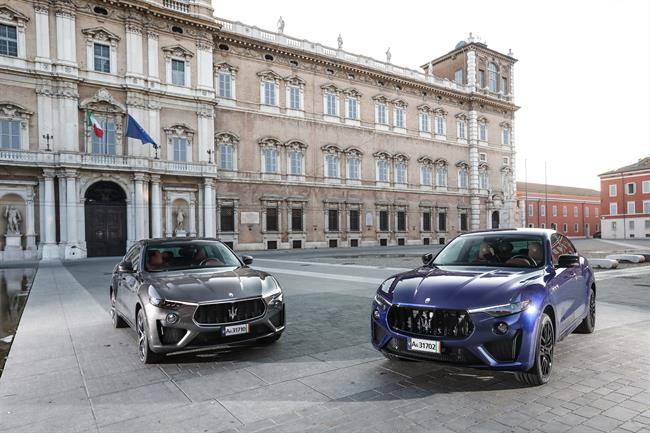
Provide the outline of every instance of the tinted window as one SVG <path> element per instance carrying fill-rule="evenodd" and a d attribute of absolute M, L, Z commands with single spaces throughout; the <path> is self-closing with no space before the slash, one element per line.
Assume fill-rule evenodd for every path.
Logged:
<path fill-rule="evenodd" d="M 134 270 L 138 270 L 140 266 L 140 247 L 138 246 L 134 246 L 127 254 L 125 257 L 126 260 L 131 262 L 133 266 Z"/>
<path fill-rule="evenodd" d="M 571 241 L 564 236 L 556 233 L 552 235 L 551 239 L 552 249 L 552 254 L 553 264 L 556 265 L 558 264 L 559 256 L 566 254 L 576 254 L 576 250 Z"/>
<path fill-rule="evenodd" d="M 489 233 L 466 236 L 459 236 L 446 246 L 434 260 L 433 264 L 441 266 L 485 266 L 508 267 L 523 267 L 528 268 L 541 266 L 545 263 L 544 256 L 544 237 L 535 235 L 522 235 L 516 234 L 508 235 Z"/>
<path fill-rule="evenodd" d="M 226 246 L 219 242 L 203 241 L 193 242 L 172 242 L 164 244 L 154 245 L 148 246 L 145 251 L 145 269 L 150 272 L 155 272 L 184 269 L 199 268 L 230 267 L 241 265 L 237 258 Z"/>

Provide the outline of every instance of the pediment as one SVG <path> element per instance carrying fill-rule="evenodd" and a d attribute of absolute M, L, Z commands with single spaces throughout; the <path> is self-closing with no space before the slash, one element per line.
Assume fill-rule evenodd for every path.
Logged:
<path fill-rule="evenodd" d="M 271 81 L 279 82 L 282 78 L 280 75 L 275 72 L 271 70 L 265 70 L 257 73 L 257 76 L 261 78 L 266 80 Z"/>
<path fill-rule="evenodd" d="M 177 45 L 168 46 L 161 48 L 164 53 L 169 57 L 180 57 L 185 58 L 187 61 L 195 55 L 189 50 L 182 46 L 177 44 Z"/>
<path fill-rule="evenodd" d="M 92 27 L 94 28 L 81 29 L 81 33 L 94 40 L 104 41 L 111 42 L 117 42 L 121 39 L 119 36 L 103 27 Z"/>
<path fill-rule="evenodd" d="M 14 9 L 6 5 L 0 5 L 0 20 L 7 21 L 12 21 L 17 22 L 23 24 L 29 21 L 29 17 Z"/>
<path fill-rule="evenodd" d="M 100 88 L 92 97 L 82 100 L 79 105 L 81 109 L 113 113 L 118 113 L 122 114 L 126 112 L 126 107 L 114 98 L 112 94 L 105 88 Z"/>
<path fill-rule="evenodd" d="M 19 105 L 9 102 L 4 101 L 0 101 L 0 117 L 12 118 L 16 118 L 23 117 L 21 118 L 32 116 L 33 112 L 27 110 L 23 107 Z"/>

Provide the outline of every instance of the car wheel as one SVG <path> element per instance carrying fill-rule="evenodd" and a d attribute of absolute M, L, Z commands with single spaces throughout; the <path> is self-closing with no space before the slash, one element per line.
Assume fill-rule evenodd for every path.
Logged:
<path fill-rule="evenodd" d="M 536 386 L 543 385 L 549 381 L 553 363 L 553 356 L 555 340 L 554 330 L 552 321 L 547 314 L 542 313 L 540 324 L 540 328 L 537 336 L 535 362 L 532 368 L 525 372 L 517 372 L 516 377 L 518 381 L 527 385 Z"/>
<path fill-rule="evenodd" d="M 111 289 L 110 292 L 110 297 L 111 305 L 110 312 L 112 323 L 114 328 L 123 328 L 127 326 L 125 320 L 117 313 L 116 308 L 116 298 L 115 291 Z"/>
<path fill-rule="evenodd" d="M 274 343 L 278 341 L 282 335 L 282 332 L 270 336 L 262 339 L 261 338 L 260 342 L 265 345 L 269 344 L 269 345 Z"/>
<path fill-rule="evenodd" d="M 576 328 L 575 333 L 584 333 L 586 334 L 594 332 L 596 319 L 596 300 L 595 291 L 592 289 L 590 289 L 589 306 L 589 310 L 587 315 L 580 325 Z"/>
<path fill-rule="evenodd" d="M 142 363 L 147 364 L 155 363 L 160 360 L 160 355 L 155 353 L 150 350 L 147 329 L 148 329 L 144 311 L 142 308 L 138 310 L 136 321 L 136 327 L 138 339 L 138 346 L 139 356 Z"/>

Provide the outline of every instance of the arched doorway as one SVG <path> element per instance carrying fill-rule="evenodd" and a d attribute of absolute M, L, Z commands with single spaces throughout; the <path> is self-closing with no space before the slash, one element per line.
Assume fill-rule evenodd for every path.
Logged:
<path fill-rule="evenodd" d="M 491 218 L 492 224 L 492 229 L 498 229 L 500 224 L 500 220 L 499 211 L 493 211 L 492 214 Z"/>
<path fill-rule="evenodd" d="M 92 185 L 85 194 L 85 227 L 87 251 L 87 257 L 112 256 L 124 255 L 127 237 L 126 222 L 126 195 L 122 188 L 114 182 L 106 181 L 101 181 Z"/>

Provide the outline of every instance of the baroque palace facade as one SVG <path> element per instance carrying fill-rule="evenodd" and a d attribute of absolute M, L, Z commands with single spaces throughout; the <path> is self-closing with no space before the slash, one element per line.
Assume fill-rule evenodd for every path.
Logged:
<path fill-rule="evenodd" d="M 22 257 L 65 258 L 122 254 L 135 239 L 181 235 L 219 237 L 237 249 L 296 248 L 439 243 L 465 230 L 515 226 L 514 141 L 513 57 L 496 52 L 471 37 L 418 71 L 392 65 L 389 52 L 385 62 L 344 51 L 340 37 L 338 49 L 284 35 L 282 21 L 276 33 L 214 17 L 210 1 L 144 0 L 16 0 L 0 2 L 0 228 L 0 249 L 5 260 Z M 124 136 L 127 114 L 131 114 L 159 146 L 159 150 Z M 102 125 L 103 137 L 95 137 L 87 122 L 90 113 Z"/>

